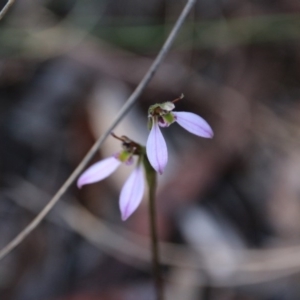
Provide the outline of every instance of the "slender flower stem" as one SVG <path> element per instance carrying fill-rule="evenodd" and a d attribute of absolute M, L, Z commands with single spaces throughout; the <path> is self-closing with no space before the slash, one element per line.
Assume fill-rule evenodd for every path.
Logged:
<path fill-rule="evenodd" d="M 147 181 L 149 189 L 149 210 L 150 232 L 151 243 L 152 261 L 153 275 L 155 283 L 156 297 L 157 300 L 164 300 L 163 286 L 163 282 L 161 276 L 160 267 L 159 248 L 157 232 L 156 207 L 155 201 L 156 185 L 156 173 L 150 164 L 146 155 L 144 155 L 144 164 L 146 172 Z"/>
<path fill-rule="evenodd" d="M 164 299 L 163 292 L 163 284 L 161 276 L 160 267 L 159 249 L 157 233 L 156 218 L 155 192 L 156 188 L 154 187 L 149 187 L 149 209 L 150 225 L 151 241 L 152 259 L 153 273 L 154 277 L 157 296 L 157 300 L 162 300 Z"/>

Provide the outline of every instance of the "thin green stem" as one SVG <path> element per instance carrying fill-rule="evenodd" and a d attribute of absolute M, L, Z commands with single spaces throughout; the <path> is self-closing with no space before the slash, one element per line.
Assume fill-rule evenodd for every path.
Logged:
<path fill-rule="evenodd" d="M 156 218 L 155 192 L 156 188 L 154 187 L 149 187 L 149 210 L 150 226 L 151 240 L 152 260 L 153 272 L 155 283 L 157 298 L 157 300 L 162 300 L 164 299 L 163 294 L 163 284 L 161 276 L 160 267 L 159 249 L 157 233 Z"/>
<path fill-rule="evenodd" d="M 146 172 L 147 181 L 149 189 L 149 211 L 150 231 L 151 245 L 152 259 L 153 275 L 155 284 L 156 296 L 156 300 L 163 300 L 164 298 L 163 287 L 163 283 L 161 275 L 160 266 L 159 247 L 157 230 L 156 207 L 155 199 L 156 189 L 156 173 L 150 164 L 146 155 L 145 154 L 143 160 Z"/>

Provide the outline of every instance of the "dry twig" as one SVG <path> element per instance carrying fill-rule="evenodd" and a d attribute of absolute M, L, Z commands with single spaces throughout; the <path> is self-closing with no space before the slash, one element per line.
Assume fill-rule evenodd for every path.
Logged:
<path fill-rule="evenodd" d="M 3 18 L 8 11 L 10 7 L 14 4 L 15 0 L 8 0 L 8 1 L 1 11 L 0 14 L 0 20 Z"/>

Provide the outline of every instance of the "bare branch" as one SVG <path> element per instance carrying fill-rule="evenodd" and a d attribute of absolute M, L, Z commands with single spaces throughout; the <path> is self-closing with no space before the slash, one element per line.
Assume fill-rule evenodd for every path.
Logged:
<path fill-rule="evenodd" d="M 8 1 L 1 11 L 0 14 L 0 20 L 3 18 L 8 11 L 10 7 L 14 4 L 15 0 L 8 0 Z"/>
<path fill-rule="evenodd" d="M 4 258 L 9 253 L 25 239 L 40 223 L 76 179 L 86 166 L 115 127 L 124 117 L 139 97 L 152 78 L 171 47 L 179 31 L 196 0 L 188 0 L 188 1 L 175 24 L 171 32 L 156 58 L 147 72 L 135 90 L 123 106 L 114 120 L 107 130 L 96 142 L 70 176 L 50 201 L 44 208 L 23 231 L 22 231 L 9 243 L 0 251 L 0 260 Z"/>

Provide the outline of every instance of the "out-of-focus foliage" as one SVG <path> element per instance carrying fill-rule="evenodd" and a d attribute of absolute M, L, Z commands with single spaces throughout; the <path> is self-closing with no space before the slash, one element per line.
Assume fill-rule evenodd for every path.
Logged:
<path fill-rule="evenodd" d="M 223 1 L 199 0 L 180 33 L 172 50 L 135 107 L 114 132 L 126 135 L 144 145 L 147 137 L 147 108 L 154 103 L 169 101 L 184 93 L 185 99 L 177 103 L 178 111 L 192 111 L 204 117 L 215 130 L 214 140 L 200 139 L 187 133 L 175 124 L 163 133 L 168 140 L 170 159 L 165 174 L 159 177 L 157 200 L 160 239 L 167 242 L 162 252 L 168 300 L 222 300 L 298 300 L 300 296 L 298 279 L 300 270 L 300 200 L 299 196 L 300 166 L 300 2 L 296 0 L 233 0 Z M 62 184 L 97 138 L 103 132 L 150 65 L 184 5 L 185 1 L 59 0 L 17 1 L 0 24 L 0 247 L 4 246 L 29 223 Z M 0 263 L 0 299 L 9 300 L 134 300 L 154 299 L 146 238 L 148 234 L 147 200 L 126 223 L 121 223 L 118 208 L 118 192 L 131 168 L 125 168 L 109 179 L 78 191 L 74 185 L 49 216 L 23 243 Z M 119 151 L 120 144 L 110 137 L 100 151 L 98 159 Z"/>

